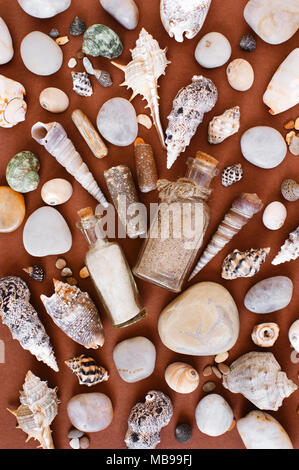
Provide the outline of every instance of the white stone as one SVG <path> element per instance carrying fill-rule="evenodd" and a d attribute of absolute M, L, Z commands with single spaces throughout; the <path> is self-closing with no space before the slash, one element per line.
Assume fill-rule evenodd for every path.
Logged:
<path fill-rule="evenodd" d="M 50 18 L 68 9 L 71 4 L 71 0 L 17 0 L 22 9 L 29 15 L 38 18 Z"/>
<path fill-rule="evenodd" d="M 0 16 L 0 65 L 8 63 L 12 58 L 14 54 L 14 52 L 12 40 L 9 30 L 4 20 Z"/>
<path fill-rule="evenodd" d="M 36 75 L 46 76 L 54 74 L 61 68 L 63 60 L 63 54 L 61 49 L 51 37 L 39 31 L 33 31 L 25 36 L 21 44 L 20 50 L 22 59 L 26 68 Z"/>
<path fill-rule="evenodd" d="M 221 396 L 217 394 L 209 394 L 200 400 L 196 408 L 195 413 L 196 422 L 197 426 L 201 432 L 210 436 L 218 436 L 223 434 L 228 431 L 232 424 L 234 416 L 231 408 L 225 399 Z"/>
<path fill-rule="evenodd" d="M 24 227 L 23 236 L 23 241 L 26 251 L 33 256 L 40 257 L 51 255 L 57 255 L 69 251 L 72 245 L 72 235 L 66 222 L 62 215 L 54 208 L 45 206 L 38 209 L 29 216 Z"/>
<path fill-rule="evenodd" d="M 210 32 L 202 37 L 200 41 L 199 41 L 195 50 L 195 57 L 198 63 L 203 67 L 208 68 L 212 68 L 219 67 L 225 64 L 229 60 L 232 51 L 231 46 L 229 42 L 226 37 L 222 34 L 217 32 Z"/>
<path fill-rule="evenodd" d="M 44 89 L 41 93 L 39 97 L 40 105 L 45 109 L 50 112 L 55 113 L 59 113 L 63 112 L 68 108 L 69 104 L 69 99 L 65 92 L 57 88 L 51 87 Z"/>
<path fill-rule="evenodd" d="M 113 358 L 119 374 L 124 381 L 131 383 L 142 380 L 151 375 L 155 368 L 156 354 L 156 350 L 154 344 L 148 339 L 144 337 L 138 336 L 123 341 L 117 344 L 113 352 Z"/>
<path fill-rule="evenodd" d="M 293 283 L 287 276 L 277 276 L 265 279 L 252 286 L 247 293 L 244 300 L 245 307 L 249 310 L 255 313 L 264 314 L 274 312 L 284 308 L 291 302 L 293 291 Z"/>
<path fill-rule="evenodd" d="M 286 219 L 287 213 L 287 211 L 285 207 L 281 202 L 277 201 L 274 201 L 269 204 L 266 207 L 264 211 L 262 221 L 263 219 L 263 223 L 268 229 L 272 230 L 276 230 L 280 229 L 283 225 Z"/>
<path fill-rule="evenodd" d="M 158 323 L 158 329 L 160 337 L 165 346 L 174 351 L 183 354 L 201 356 L 216 355 L 229 350 L 233 347 L 237 340 L 239 332 L 239 318 L 237 306 L 229 292 L 222 285 L 212 282 L 200 282 L 186 290 L 167 306 L 162 310 Z"/>
<path fill-rule="evenodd" d="M 281 134 L 274 128 L 267 126 L 257 126 L 247 130 L 242 136 L 241 141 L 241 150 L 244 158 L 254 165 L 266 169 L 271 169 L 279 165 L 284 159 L 287 153 L 287 146 Z"/>
<path fill-rule="evenodd" d="M 132 30 L 136 28 L 139 20 L 139 11 L 137 6 L 134 0 L 99 0 L 103 8 L 112 16 L 123 26 L 128 30 Z"/>
<path fill-rule="evenodd" d="M 127 146 L 133 143 L 138 134 L 138 129 L 137 118 L 135 110 L 131 103 L 127 99 L 117 97 L 109 100 L 104 103 L 99 112 L 97 118 L 97 126 L 103 137 L 111 143 L 118 146 Z"/>
<path fill-rule="evenodd" d="M 74 69 L 72 68 L 76 67 L 77 63 L 77 60 L 75 58 L 71 58 L 68 63 L 68 67 L 71 69 Z"/>
<path fill-rule="evenodd" d="M 109 397 L 102 393 L 83 393 L 74 396 L 68 403 L 67 408 L 67 412 L 72 425 L 82 432 L 97 432 L 106 429 L 110 424 L 113 418 L 113 409 L 111 401 Z"/>
<path fill-rule="evenodd" d="M 228 66 L 226 71 L 227 73 L 227 78 L 229 83 L 231 87 L 238 91 L 246 91 L 250 89 L 253 84 L 254 80 L 254 72 L 252 67 L 250 63 L 243 59 L 239 58 L 232 61 Z"/>
<path fill-rule="evenodd" d="M 288 335 L 290 342 L 295 351 L 299 353 L 299 319 L 292 324 L 289 330 Z"/>

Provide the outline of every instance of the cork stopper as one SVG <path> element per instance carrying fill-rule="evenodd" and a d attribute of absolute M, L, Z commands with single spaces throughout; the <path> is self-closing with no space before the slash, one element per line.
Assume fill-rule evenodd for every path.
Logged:
<path fill-rule="evenodd" d="M 219 162 L 218 161 L 218 160 L 208 154 L 201 151 L 197 151 L 195 157 L 195 159 L 199 160 L 214 166 L 217 166 Z"/>
<path fill-rule="evenodd" d="M 77 213 L 80 218 L 81 219 L 85 219 L 93 216 L 93 211 L 91 207 L 85 207 L 87 208 L 80 209 Z"/>
<path fill-rule="evenodd" d="M 137 137 L 134 142 L 134 146 L 142 145 L 146 143 L 145 142 L 143 138 Z"/>

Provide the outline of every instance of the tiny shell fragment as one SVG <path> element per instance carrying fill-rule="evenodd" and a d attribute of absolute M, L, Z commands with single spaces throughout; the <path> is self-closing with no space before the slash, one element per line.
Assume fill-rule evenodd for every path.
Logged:
<path fill-rule="evenodd" d="M 142 125 L 148 129 L 151 129 L 152 125 L 152 121 L 150 117 L 147 115 L 143 114 L 139 114 L 138 116 L 137 114 L 137 123 Z"/>
<path fill-rule="evenodd" d="M 55 41 L 57 44 L 61 46 L 64 45 L 69 42 L 69 40 L 68 36 L 64 36 L 62 37 L 58 37 Z"/>
<path fill-rule="evenodd" d="M 77 62 L 75 58 L 71 58 L 68 63 L 68 67 L 72 69 L 73 68 L 77 65 Z"/>
<path fill-rule="evenodd" d="M 80 278 L 84 279 L 89 277 L 90 275 L 88 270 L 86 266 L 85 266 L 80 270 L 79 274 Z"/>
<path fill-rule="evenodd" d="M 288 121 L 286 124 L 285 123 L 283 127 L 286 129 L 293 129 L 295 124 L 294 120 L 292 120 Z"/>
<path fill-rule="evenodd" d="M 293 131 L 291 131 L 286 135 L 285 139 L 288 145 L 292 144 L 291 143 L 292 138 L 297 134 Z"/>
<path fill-rule="evenodd" d="M 253 328 L 253 330 L 251 336 L 252 340 L 257 346 L 264 347 L 272 347 L 278 338 L 280 329 L 279 330 L 279 326 L 275 323 L 262 323 L 257 325 Z"/>

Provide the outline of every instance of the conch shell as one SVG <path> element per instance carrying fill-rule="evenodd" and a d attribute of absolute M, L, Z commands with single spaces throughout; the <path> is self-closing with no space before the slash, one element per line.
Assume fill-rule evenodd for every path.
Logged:
<path fill-rule="evenodd" d="M 179 393 L 185 394 L 193 392 L 197 388 L 199 384 L 199 376 L 197 372 L 193 367 L 188 364 L 180 362 L 176 362 L 171 364 L 166 368 L 165 373 L 165 379 L 170 388 L 174 390 Z"/>
<path fill-rule="evenodd" d="M 288 238 L 284 243 L 281 248 L 279 252 L 273 260 L 271 264 L 273 265 L 277 265 L 293 260 L 297 259 L 299 256 L 299 225 L 294 231 L 290 233 Z"/>
<path fill-rule="evenodd" d="M 261 265 L 265 262 L 267 254 L 270 252 L 270 248 L 262 248 L 258 249 L 250 249 L 243 252 L 236 249 L 225 258 L 223 263 L 221 276 L 225 279 L 230 280 L 242 277 L 251 277 L 255 275 L 260 269 Z"/>
<path fill-rule="evenodd" d="M 166 49 L 161 50 L 157 41 L 143 28 L 140 33 L 139 38 L 136 42 L 136 47 L 131 52 L 133 60 L 126 66 L 112 62 L 115 66 L 122 70 L 125 74 L 125 81 L 119 86 L 126 86 L 134 91 L 129 101 L 139 94 L 147 101 L 150 109 L 152 118 L 160 139 L 162 145 L 164 148 L 164 135 L 160 119 L 159 110 L 158 80 L 161 75 L 165 75 L 165 70 L 169 62 L 166 57 Z"/>
<path fill-rule="evenodd" d="M 43 362 L 57 372 L 58 368 L 53 349 L 50 343 L 50 339 L 46 332 L 44 327 L 39 318 L 37 313 L 33 307 L 29 302 L 30 296 L 30 292 L 26 283 L 19 277 L 10 276 L 0 279 L 0 314 L 3 324 L 7 325 L 11 332 L 13 338 L 18 340 L 22 347 L 26 350 L 30 351 L 38 360 Z"/>
<path fill-rule="evenodd" d="M 299 61 L 299 48 L 296 48 L 291 52 L 278 68 L 271 80 L 263 96 L 263 101 L 270 109 L 270 114 L 275 115 L 285 111 L 291 108 L 299 103 L 299 69 L 298 65 Z"/>
<path fill-rule="evenodd" d="M 56 158 L 56 159 L 96 200 L 102 204 L 104 208 L 108 208 L 108 203 L 105 197 L 87 166 L 83 161 L 80 155 L 76 150 L 72 142 L 67 136 L 66 132 L 62 126 L 57 122 L 45 124 L 38 121 L 32 128 L 31 132 L 33 139 L 37 141 L 40 145 L 43 145 L 50 154 Z"/>
<path fill-rule="evenodd" d="M 168 117 L 169 123 L 166 132 L 167 136 L 166 140 L 167 154 L 167 168 L 170 169 L 173 164 L 181 153 L 185 151 L 196 131 L 199 125 L 202 121 L 205 113 L 209 112 L 215 105 L 218 97 L 217 88 L 211 80 L 204 77 L 194 75 L 191 84 L 184 87 L 178 92 L 173 102 L 173 107 L 172 111 Z"/>
<path fill-rule="evenodd" d="M 218 144 L 222 142 L 229 137 L 238 132 L 240 125 L 240 109 L 238 105 L 232 108 L 227 110 L 220 116 L 215 116 L 211 122 L 210 120 L 208 131 L 208 140 L 210 144 Z"/>
<path fill-rule="evenodd" d="M 59 401 L 56 392 L 57 388 L 52 389 L 47 386 L 47 382 L 43 381 L 38 377 L 34 375 L 31 371 L 28 371 L 23 387 L 23 391 L 20 392 L 20 400 L 21 404 L 16 411 L 8 409 L 17 419 L 18 427 L 28 435 L 27 441 L 33 438 L 39 441 L 43 449 L 54 449 L 50 426 L 57 414 Z"/>
<path fill-rule="evenodd" d="M 18 82 L 8 78 L 3 75 L 0 75 L 0 127 L 10 128 L 14 126 L 20 122 L 24 121 L 27 109 L 27 105 L 24 99 L 26 93 L 25 89 L 22 84 Z"/>
<path fill-rule="evenodd" d="M 87 293 L 81 291 L 78 287 L 70 285 L 54 279 L 55 292 L 51 297 L 47 297 L 41 294 L 41 299 L 48 313 L 56 325 L 66 334 L 76 342 L 88 348 L 96 349 L 104 344 L 104 335 L 102 325 L 97 308 Z"/>
<path fill-rule="evenodd" d="M 176 41 L 183 42 L 184 38 L 184 34 L 187 39 L 191 39 L 195 37 L 201 29 L 208 13 L 211 4 L 211 0 L 161 0 L 160 5 L 160 14 L 162 23 L 165 29 L 171 38 L 174 37 Z"/>
<path fill-rule="evenodd" d="M 231 364 L 229 373 L 223 376 L 223 386 L 233 393 L 240 393 L 257 407 L 262 410 L 272 410 L 277 411 L 284 399 L 292 394 L 298 388 L 297 385 L 287 378 L 286 373 L 281 371 L 281 367 L 271 352 L 250 352 L 241 356 Z"/>
<path fill-rule="evenodd" d="M 251 336 L 252 340 L 257 346 L 264 347 L 272 347 L 275 343 L 278 338 L 280 329 L 279 330 L 279 326 L 275 323 L 263 323 L 256 325 L 253 329 Z"/>
<path fill-rule="evenodd" d="M 102 382 L 108 380 L 109 376 L 108 372 L 102 367 L 97 365 L 96 361 L 91 357 L 90 357 L 83 354 L 78 357 L 75 357 L 65 362 L 66 365 L 78 376 L 79 384 L 83 385 L 92 386 Z"/>

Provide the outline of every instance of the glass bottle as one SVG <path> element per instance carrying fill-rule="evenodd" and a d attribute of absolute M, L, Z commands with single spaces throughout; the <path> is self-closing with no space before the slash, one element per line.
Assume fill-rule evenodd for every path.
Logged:
<path fill-rule="evenodd" d="M 146 311 L 141 302 L 134 278 L 121 248 L 117 242 L 111 242 L 106 238 L 98 226 L 99 218 L 93 214 L 92 209 L 88 207 L 79 211 L 78 214 L 81 220 L 76 225 L 83 233 L 89 245 L 89 249 L 86 254 L 85 260 L 90 276 L 93 281 L 99 295 L 102 303 L 112 322 L 115 328 L 119 328 L 128 326 L 140 320 L 146 316 Z"/>
<path fill-rule="evenodd" d="M 210 218 L 209 208 L 206 201 L 212 191 L 209 187 L 213 177 L 219 173 L 216 167 L 218 161 L 209 155 L 199 151 L 195 157 L 187 160 L 187 169 L 185 177 L 178 179 L 175 183 L 167 180 L 159 180 L 157 185 L 160 203 L 142 248 L 136 265 L 133 270 L 135 275 L 154 284 L 174 292 L 180 292 L 183 284 L 196 258 L 203 241 L 203 237 L 206 231 Z"/>

